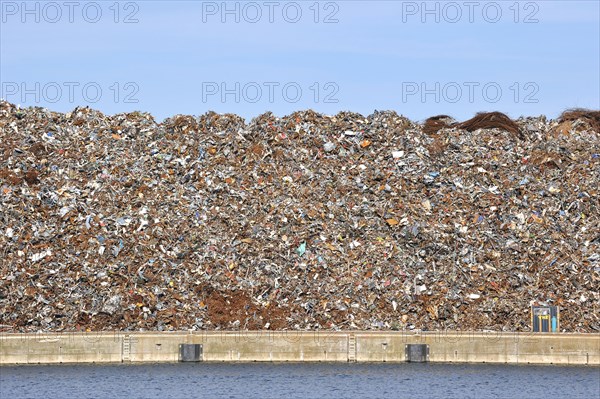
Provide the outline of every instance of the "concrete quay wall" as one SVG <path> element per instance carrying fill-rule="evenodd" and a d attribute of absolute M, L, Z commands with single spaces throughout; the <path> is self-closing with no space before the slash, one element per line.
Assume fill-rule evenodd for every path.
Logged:
<path fill-rule="evenodd" d="M 200 354 L 196 360 L 215 362 L 303 362 L 396 362 L 415 361 L 409 345 L 421 344 L 420 349 L 426 348 L 428 354 L 420 361 L 439 362 L 583 365 L 600 365 L 600 334 L 443 332 L 394 332 L 350 331 L 338 332 L 316 331 L 257 331 L 221 332 L 190 331 L 184 332 L 101 332 L 14 334 L 8 333 L 0 334 L 0 365 L 19 364 L 156 362 L 174 362 L 190 360 L 182 353 L 182 345 L 197 344 Z"/>

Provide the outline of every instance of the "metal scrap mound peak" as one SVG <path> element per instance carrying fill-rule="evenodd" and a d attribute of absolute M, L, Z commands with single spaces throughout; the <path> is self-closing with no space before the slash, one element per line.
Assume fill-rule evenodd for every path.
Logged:
<path fill-rule="evenodd" d="M 233 114 L 176 115 L 158 124 L 149 113 L 135 112 L 109 116 L 88 108 L 78 108 L 66 114 L 0 102 L 0 330 L 5 331 L 145 330 L 221 329 L 334 330 L 344 329 L 529 331 L 531 304 L 557 305 L 561 310 L 561 330 L 576 332 L 600 331 L 600 231 L 599 212 L 600 150 L 598 111 L 570 110 L 554 121 L 541 116 L 512 119 L 501 113 L 484 113 L 462 123 L 441 115 L 419 124 L 388 110 L 366 116 L 346 111 L 331 117 L 307 110 L 280 118 L 268 112 L 248 122 Z"/>

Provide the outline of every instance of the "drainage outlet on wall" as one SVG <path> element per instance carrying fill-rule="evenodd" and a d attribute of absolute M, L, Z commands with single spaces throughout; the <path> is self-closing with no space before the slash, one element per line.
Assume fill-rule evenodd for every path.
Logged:
<path fill-rule="evenodd" d="M 408 362 L 429 362 L 429 345 L 425 344 L 406 344 L 405 347 L 405 360 Z"/>
<path fill-rule="evenodd" d="M 179 344 L 179 362 L 198 362 L 202 361 L 203 353 L 203 348 L 202 344 Z"/>

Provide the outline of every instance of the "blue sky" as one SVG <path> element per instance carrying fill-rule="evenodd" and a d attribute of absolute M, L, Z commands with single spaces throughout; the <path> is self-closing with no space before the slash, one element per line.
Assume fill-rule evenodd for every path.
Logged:
<path fill-rule="evenodd" d="M 269 110 L 281 116 L 306 108 L 330 114 L 346 109 L 367 115 L 375 110 L 392 109 L 417 121 L 441 112 L 464 120 L 479 111 L 500 110 L 512 116 L 545 114 L 553 118 L 567 107 L 600 108 L 600 6 L 598 1 L 311 1 L 101 1 L 91 2 L 0 1 L 0 97 L 23 106 L 42 106 L 64 112 L 84 104 L 110 114 L 135 110 L 149 111 L 159 120 L 178 113 L 202 114 L 209 110 L 236 113 L 248 119 Z"/>

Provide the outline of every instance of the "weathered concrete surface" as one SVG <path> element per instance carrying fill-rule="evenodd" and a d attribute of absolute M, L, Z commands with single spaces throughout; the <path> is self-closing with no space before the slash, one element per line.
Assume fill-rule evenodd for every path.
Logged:
<path fill-rule="evenodd" d="M 501 333 L 449 332 L 369 332 L 365 331 L 343 332 L 291 332 L 247 331 L 243 332 L 196 332 L 134 333 L 112 332 L 76 333 L 0 334 L 0 364 L 102 363 L 109 362 L 175 362 L 179 360 L 179 344 L 202 344 L 203 361 L 239 361 L 243 362 L 260 361 L 402 362 L 406 361 L 405 348 L 408 344 L 429 344 L 429 362 L 477 362 L 600 365 L 600 334 Z"/>

